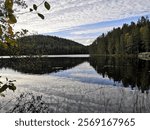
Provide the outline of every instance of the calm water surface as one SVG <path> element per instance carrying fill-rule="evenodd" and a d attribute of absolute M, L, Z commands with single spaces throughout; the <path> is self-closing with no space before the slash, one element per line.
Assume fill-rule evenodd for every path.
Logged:
<path fill-rule="evenodd" d="M 41 58 L 33 57 L 35 58 L 29 58 L 25 57 L 19 58 L 10 58 L 6 57 L 0 58 L 0 74 L 4 76 L 7 74 L 13 75 L 18 73 L 21 75 L 19 76 L 28 75 L 39 75 L 46 76 L 50 75 L 51 76 L 62 77 L 70 79 L 73 81 L 77 81 L 92 84 L 106 85 L 111 85 L 115 87 L 129 87 L 132 89 L 137 88 L 143 92 L 149 90 L 150 84 L 150 61 L 146 61 L 134 58 L 125 58 L 103 57 L 90 57 L 87 55 L 71 55 L 69 56 L 64 55 L 60 56 L 44 56 Z M 32 80 L 36 82 L 36 79 L 32 79 Z M 18 80 L 20 79 L 16 79 L 14 80 Z"/>
<path fill-rule="evenodd" d="M 6 77 L 11 80 L 15 80 L 16 90 L 10 88 L 0 87 L 0 112 L 8 112 L 11 110 L 15 110 L 12 112 L 33 112 L 39 103 L 39 97 L 36 101 L 32 96 L 28 95 L 30 97 L 25 97 L 20 100 L 19 96 L 23 93 L 33 93 L 35 97 L 37 95 L 42 95 L 44 99 L 45 104 L 50 104 L 48 108 L 45 112 L 51 112 L 51 110 L 54 112 L 116 112 L 120 111 L 125 112 L 141 112 L 141 110 L 149 112 L 150 97 L 144 95 L 149 93 L 150 85 L 150 61 L 146 61 L 134 58 L 125 58 L 103 57 L 90 57 L 87 55 L 71 55 L 67 56 L 66 55 L 62 56 L 45 56 L 39 57 L 35 56 L 31 58 L 32 57 L 25 57 L 25 56 L 13 58 L 7 57 L 0 57 L 0 76 L 2 76 L 0 80 L 4 83 L 6 83 Z M 31 103 L 24 107 L 26 101 Z M 18 100 L 20 105 L 20 106 L 16 108 Z M 39 112 L 46 109 L 40 106 L 41 110 Z M 32 110 L 31 105 L 36 107 Z M 141 105 L 141 101 L 146 104 Z"/>

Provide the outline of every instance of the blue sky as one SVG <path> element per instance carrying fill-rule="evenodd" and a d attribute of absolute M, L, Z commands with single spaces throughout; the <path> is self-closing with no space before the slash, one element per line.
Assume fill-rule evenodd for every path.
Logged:
<path fill-rule="evenodd" d="M 78 42 L 82 44 L 87 45 L 91 44 L 98 36 L 111 30 L 115 27 L 119 27 L 126 23 L 130 24 L 131 22 L 132 21 L 137 22 L 138 19 L 142 16 L 150 16 L 150 0 L 46 0 L 51 3 L 51 7 L 52 7 L 50 12 L 46 11 L 45 12 L 43 7 L 39 12 L 41 11 L 45 15 L 46 19 L 43 21 L 34 15 L 26 16 L 19 16 L 19 18 L 18 22 L 16 26 L 16 29 L 25 28 L 32 32 L 37 32 L 40 34 L 50 35 L 57 36 L 70 39 Z M 32 3 L 39 2 L 40 4 L 40 0 L 27 0 L 27 3 L 32 5 Z"/>
<path fill-rule="evenodd" d="M 45 35 L 49 35 L 61 37 L 70 39 L 78 37 L 75 40 L 85 45 L 88 45 L 92 43 L 93 41 L 94 40 L 103 33 L 107 33 L 107 32 L 112 30 L 113 28 L 122 27 L 122 26 L 124 23 L 129 24 L 132 22 L 136 22 L 135 23 L 142 17 L 140 16 L 134 16 L 136 17 L 132 17 L 116 20 L 100 22 L 91 24 L 89 24 L 73 27 L 69 29 L 64 30 L 50 33 L 45 33 Z M 145 15 L 146 18 L 146 16 L 150 17 L 150 14 L 146 14 L 148 15 Z M 89 41 L 86 40 L 89 39 Z M 84 42 L 85 40 L 85 44 Z"/>

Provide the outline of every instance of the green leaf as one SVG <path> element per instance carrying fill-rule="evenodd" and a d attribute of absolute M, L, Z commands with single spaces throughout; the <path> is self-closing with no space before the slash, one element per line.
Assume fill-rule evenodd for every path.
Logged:
<path fill-rule="evenodd" d="M 11 38 L 12 37 L 10 37 L 6 35 L 5 36 L 5 40 L 6 40 L 5 44 L 3 44 L 6 49 L 8 46 L 8 45 L 15 46 L 16 44 L 16 40 Z M 8 78 L 6 78 L 6 81 L 8 81 Z"/>
<path fill-rule="evenodd" d="M 8 47 L 7 43 L 5 42 L 2 43 L 3 48 L 7 49 Z"/>
<path fill-rule="evenodd" d="M 17 23 L 17 19 L 16 18 L 13 14 L 9 14 L 8 16 L 9 18 L 8 22 L 9 24 L 13 24 Z"/>
<path fill-rule="evenodd" d="M 33 4 L 33 9 L 36 10 L 37 10 L 37 5 L 35 4 Z"/>
<path fill-rule="evenodd" d="M 0 10 L 0 16 L 4 16 L 3 12 Z"/>
<path fill-rule="evenodd" d="M 12 37 L 14 33 L 12 27 L 10 25 L 8 28 L 8 32 Z"/>
<path fill-rule="evenodd" d="M 0 45 L 3 45 L 3 41 L 0 40 Z"/>
<path fill-rule="evenodd" d="M 8 87 L 8 85 L 7 84 L 3 85 L 0 89 L 0 93 L 4 92 Z"/>
<path fill-rule="evenodd" d="M 13 0 L 5 0 L 5 6 L 6 10 L 12 10 L 13 4 Z"/>
<path fill-rule="evenodd" d="M 16 86 L 14 84 L 10 84 L 9 87 L 10 90 L 15 91 L 16 90 Z"/>
<path fill-rule="evenodd" d="M 2 92 L 0 95 L 3 97 L 5 97 L 5 96 Z"/>
<path fill-rule="evenodd" d="M 9 80 L 9 83 L 16 82 L 16 80 Z"/>
<path fill-rule="evenodd" d="M 47 10 L 50 10 L 50 5 L 46 0 L 44 4 L 44 5 Z"/>
<path fill-rule="evenodd" d="M 0 37 L 3 33 L 1 26 L 0 24 Z"/>
<path fill-rule="evenodd" d="M 30 8 L 30 12 L 34 11 L 32 10 L 34 9 Z"/>
<path fill-rule="evenodd" d="M 39 13 L 38 12 L 38 16 L 42 19 L 46 18 L 43 16 L 45 15 L 43 15 Z"/>

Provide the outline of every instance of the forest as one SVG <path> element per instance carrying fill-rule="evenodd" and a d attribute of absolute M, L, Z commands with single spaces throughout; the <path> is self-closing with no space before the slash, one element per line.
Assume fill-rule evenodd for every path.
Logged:
<path fill-rule="evenodd" d="M 17 44 L 14 46 L 9 45 L 5 46 L 5 44 L 0 44 L 0 54 L 1 56 L 12 55 L 46 55 L 77 54 L 86 54 L 91 53 L 89 54 L 112 55 L 136 55 L 142 52 L 150 52 L 150 21 L 148 17 L 141 17 L 137 22 L 137 23 L 133 22 L 132 21 L 130 25 L 124 23 L 122 27 L 115 28 L 111 31 L 105 34 L 104 33 L 100 36 L 89 46 L 85 46 L 74 41 L 54 36 L 34 35 L 27 36 L 21 37 L 17 39 Z"/>
<path fill-rule="evenodd" d="M 88 48 L 83 45 L 73 41 L 57 37 L 53 36 L 35 35 L 31 35 L 33 36 L 25 36 L 18 39 L 17 38 L 17 42 L 16 46 L 6 46 L 5 48 L 4 44 L 0 44 L 0 54 L 1 56 L 12 55 L 49 55 L 66 54 L 87 54 L 88 52 Z"/>
<path fill-rule="evenodd" d="M 90 54 L 111 55 L 129 55 L 131 54 L 136 55 L 142 52 L 149 52 L 150 50 L 150 22 L 148 17 L 141 17 L 138 21 L 137 23 L 133 22 L 132 21 L 130 25 L 126 24 L 125 24 L 121 27 L 115 28 L 111 31 L 106 34 L 104 34 L 104 33 L 95 40 L 90 47 Z"/>

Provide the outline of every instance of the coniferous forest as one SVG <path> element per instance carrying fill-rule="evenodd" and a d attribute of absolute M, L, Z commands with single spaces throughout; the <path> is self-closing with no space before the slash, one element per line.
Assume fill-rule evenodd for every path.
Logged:
<path fill-rule="evenodd" d="M 143 52 L 149 52 L 150 50 L 150 21 L 148 17 L 141 17 L 141 19 L 139 19 L 137 23 L 131 22 L 131 25 L 125 24 L 121 27 L 115 28 L 111 31 L 106 34 L 103 34 L 96 39 L 90 47 L 90 54 L 94 54 L 111 55 L 120 55 L 137 54 Z"/>
<path fill-rule="evenodd" d="M 5 46 L 5 44 L 0 44 L 0 54 L 1 56 L 8 55 L 42 55 L 73 54 L 86 54 L 91 53 L 89 54 L 108 55 L 129 55 L 133 54 L 134 55 L 138 54 L 142 52 L 149 52 L 150 50 L 150 21 L 148 17 L 141 17 L 141 19 L 139 19 L 137 23 L 133 22 L 132 21 L 130 25 L 126 24 L 125 24 L 121 27 L 115 28 L 111 31 L 105 34 L 104 33 L 100 36 L 89 46 L 85 46 L 74 41 L 54 36 L 35 35 L 20 37 L 22 38 L 17 39 L 17 46 Z"/>
<path fill-rule="evenodd" d="M 28 36 L 22 37 L 18 39 L 17 40 L 17 46 L 5 46 L 2 44 L 0 44 L 0 55 L 4 56 L 9 55 L 50 55 L 67 54 L 87 54 L 88 52 L 88 48 L 83 45 L 78 43 L 71 40 L 61 38 L 53 36 L 35 35 L 31 35 L 33 36 Z"/>

